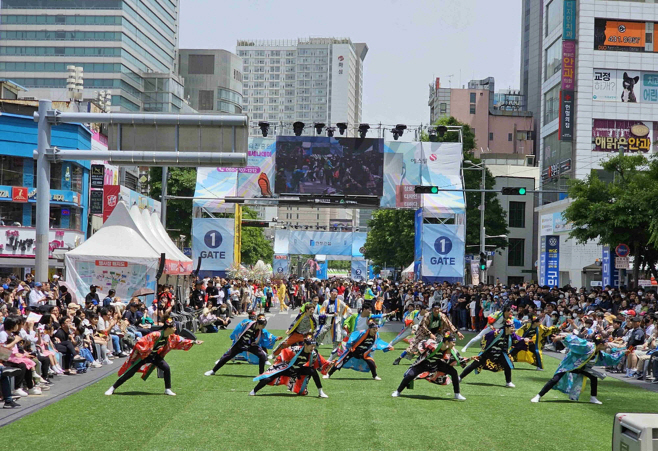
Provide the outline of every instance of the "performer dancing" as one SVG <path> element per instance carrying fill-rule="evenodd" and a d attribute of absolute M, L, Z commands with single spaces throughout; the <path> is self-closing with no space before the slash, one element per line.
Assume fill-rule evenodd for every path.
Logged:
<path fill-rule="evenodd" d="M 267 321 L 264 314 L 260 314 L 255 321 L 241 322 L 241 329 L 236 328 L 233 335 L 237 335 L 237 338 L 229 349 L 216 363 L 213 369 L 203 373 L 207 376 L 212 376 L 224 365 L 240 353 L 247 352 L 257 356 L 259 365 L 259 372 L 263 374 L 267 358 L 267 354 L 261 345 L 261 341 Z"/>
<path fill-rule="evenodd" d="M 513 313 L 510 306 L 505 306 L 502 311 L 498 311 L 488 317 L 487 320 L 488 325 L 480 332 L 473 338 L 463 347 L 461 352 L 465 352 L 469 347 L 475 343 L 480 341 L 485 335 L 493 330 L 499 329 L 503 329 L 504 326 L 507 320 L 512 319 Z"/>
<path fill-rule="evenodd" d="M 360 313 L 353 314 L 344 321 L 344 329 L 347 333 L 351 334 L 356 331 L 363 331 L 367 329 L 370 321 L 376 321 L 379 326 L 383 326 L 389 317 L 394 315 L 397 311 L 384 314 L 372 314 L 372 304 L 368 302 L 363 304 Z"/>
<path fill-rule="evenodd" d="M 276 342 L 281 340 L 284 337 L 277 337 L 270 333 L 267 329 L 263 328 L 260 337 L 258 344 L 265 352 L 276 344 Z M 251 353 L 247 351 L 243 351 L 234 357 L 231 361 L 245 362 L 252 364 L 259 364 L 260 360 L 259 356 Z M 255 313 L 253 319 L 245 319 L 240 323 L 236 327 L 230 336 L 234 346 L 240 337 L 241 333 L 249 322 L 256 320 Z M 271 363 L 266 360 L 266 365 Z"/>
<path fill-rule="evenodd" d="M 571 400 L 577 401 L 584 386 L 583 380 L 584 376 L 591 381 L 591 389 L 590 404 L 603 404 L 597 399 L 598 379 L 604 379 L 606 375 L 592 368 L 596 365 L 615 366 L 619 364 L 624 355 L 623 351 L 610 354 L 602 351 L 606 348 L 606 340 L 598 333 L 592 343 L 571 334 L 565 337 L 556 336 L 553 340 L 554 344 L 560 341 L 568 348 L 568 352 L 558 367 L 552 379 L 547 382 L 539 393 L 530 400 L 536 404 L 547 392 L 553 388 L 568 394 Z"/>
<path fill-rule="evenodd" d="M 549 327 L 542 325 L 538 315 L 532 315 L 530 321 L 517 330 L 515 333 L 525 339 L 529 339 L 531 341 L 525 346 L 516 347 L 510 354 L 513 362 L 526 362 L 536 367 L 537 371 L 543 371 L 543 356 L 542 351 L 547 341 L 551 335 L 559 334 L 561 330 L 564 326 L 555 326 Z"/>
<path fill-rule="evenodd" d="M 378 331 L 379 326 L 376 321 L 371 320 L 368 324 L 368 329 L 363 331 L 356 331 L 352 333 L 345 347 L 341 350 L 342 354 L 339 359 L 335 364 L 323 378 L 327 379 L 337 371 L 346 368 L 350 368 L 362 372 L 370 371 L 374 380 L 380 381 L 381 379 L 377 374 L 375 361 L 372 356 L 376 350 L 381 350 L 387 352 L 394 349 L 389 344 L 379 338 Z"/>
<path fill-rule="evenodd" d="M 413 389 L 413 381 L 416 379 L 425 379 L 429 382 L 441 385 L 446 385 L 450 379 L 453 385 L 454 395 L 454 399 L 462 401 L 467 399 L 460 394 L 460 379 L 454 365 L 459 364 L 464 367 L 467 362 L 472 359 L 465 359 L 460 356 L 455 348 L 456 337 L 448 331 L 443 336 L 443 342 L 440 344 L 435 340 L 430 339 L 421 341 L 418 346 L 420 353 L 419 357 L 405 373 L 404 377 L 397 390 L 392 393 L 392 397 L 398 397 L 406 387 Z"/>
<path fill-rule="evenodd" d="M 300 312 L 295 319 L 286 332 L 287 337 L 273 350 L 273 355 L 276 356 L 284 349 L 303 341 L 306 335 L 310 334 L 314 334 L 317 327 L 317 322 L 313 315 L 314 311 L 313 305 L 311 302 L 307 302 L 301 307 Z"/>
<path fill-rule="evenodd" d="M 344 301 L 338 298 L 337 289 L 331 289 L 330 299 L 325 300 L 322 305 L 320 313 L 327 316 L 327 323 L 323 329 L 323 333 L 319 334 L 316 341 L 321 344 L 326 341 L 326 337 L 330 337 L 333 348 L 331 354 L 332 357 L 336 354 L 342 342 L 343 330 L 342 325 L 343 319 L 351 315 L 351 309 L 346 305 Z"/>
<path fill-rule="evenodd" d="M 203 341 L 187 339 L 175 334 L 175 324 L 172 318 L 166 318 L 163 322 L 163 329 L 149 334 L 139 339 L 136 343 L 129 357 L 118 371 L 119 378 L 104 394 L 110 396 L 124 383 L 138 372 L 143 373 L 142 379 L 146 381 L 155 367 L 164 371 L 165 395 L 173 396 L 177 395 L 171 389 L 171 375 L 170 368 L 164 359 L 168 352 L 175 349 L 188 350 L 195 344 L 202 344 Z"/>
<path fill-rule="evenodd" d="M 441 337 L 443 333 L 449 331 L 457 335 L 459 339 L 463 339 L 464 337 L 451 322 L 445 314 L 441 312 L 440 305 L 436 302 L 429 312 L 421 319 L 414 339 L 410 345 L 393 363 L 393 365 L 398 365 L 402 358 L 412 359 L 414 355 L 418 353 L 418 344 L 423 341 L 430 338 L 438 342 L 437 336 Z"/>
<path fill-rule="evenodd" d="M 523 339 L 514 333 L 514 322 L 508 319 L 503 330 L 494 330 L 487 333 L 482 340 L 482 350 L 471 364 L 461 373 L 460 377 L 461 381 L 473 371 L 484 369 L 494 372 L 504 370 L 506 382 L 506 387 L 514 388 L 516 386 L 512 382 L 512 374 L 513 364 L 508 354 L 513 348 L 521 343 L 528 343 L 529 339 Z"/>
<path fill-rule="evenodd" d="M 253 396 L 266 385 L 287 385 L 290 391 L 305 396 L 308 392 L 307 387 L 309 375 L 318 389 L 318 396 L 322 398 L 329 398 L 323 391 L 318 369 L 324 375 L 332 363 L 324 359 L 316 350 L 316 342 L 311 334 L 304 338 L 302 346 L 295 346 L 283 349 L 272 367 L 266 372 L 253 379 L 259 383 L 249 394 Z"/>
<path fill-rule="evenodd" d="M 414 330 L 414 326 L 418 325 L 427 312 L 427 308 L 423 304 L 419 304 L 417 308 L 414 311 L 413 304 L 409 304 L 409 309 L 404 312 L 403 320 L 404 326 L 401 332 L 389 343 L 393 346 L 399 342 L 403 340 L 412 334 Z"/>

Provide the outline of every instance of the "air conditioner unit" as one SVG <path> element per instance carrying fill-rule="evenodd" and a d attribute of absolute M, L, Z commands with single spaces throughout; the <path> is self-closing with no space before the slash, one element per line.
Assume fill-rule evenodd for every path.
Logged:
<path fill-rule="evenodd" d="M 658 447 L 658 414 L 628 413 L 616 413 L 613 426 L 613 436 L 612 451 L 651 451 Z"/>
<path fill-rule="evenodd" d="M 526 155 L 526 165 L 528 166 L 532 166 L 534 165 L 535 157 L 534 155 Z"/>

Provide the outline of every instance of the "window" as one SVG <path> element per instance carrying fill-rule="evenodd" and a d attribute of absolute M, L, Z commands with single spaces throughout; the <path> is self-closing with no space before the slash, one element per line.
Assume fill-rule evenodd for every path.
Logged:
<path fill-rule="evenodd" d="M 470 93 L 470 103 L 475 103 L 476 101 L 476 93 Z"/>
<path fill-rule="evenodd" d="M 547 18 L 546 37 L 559 26 L 560 26 L 562 22 L 563 10 L 563 0 L 553 0 L 547 7 L 546 14 Z"/>
<path fill-rule="evenodd" d="M 559 39 L 551 45 L 546 51 L 546 71 L 544 80 L 548 79 L 556 73 L 561 71 L 562 59 L 562 41 L 563 40 Z"/>
<path fill-rule="evenodd" d="M 198 95 L 198 106 L 199 110 L 213 110 L 214 98 L 214 92 L 211 90 L 199 90 Z"/>
<path fill-rule="evenodd" d="M 475 114 L 476 112 L 476 106 L 473 102 L 471 105 L 470 103 L 470 114 Z"/>
<path fill-rule="evenodd" d="M 508 140 L 509 142 L 513 141 L 513 135 L 512 133 L 508 133 Z"/>
<path fill-rule="evenodd" d="M 440 113 L 446 113 L 447 111 L 447 103 L 443 102 L 445 103 L 440 103 Z"/>
<path fill-rule="evenodd" d="M 190 54 L 188 57 L 188 74 L 214 74 L 214 55 L 200 55 Z"/>
<path fill-rule="evenodd" d="M 494 140 L 494 136 L 493 132 L 490 132 L 489 135 L 489 141 L 493 141 Z"/>
<path fill-rule="evenodd" d="M 24 186 L 23 181 L 23 158 L 3 155 L 4 156 L 0 156 L 0 185 L 11 186 Z"/>
<path fill-rule="evenodd" d="M 0 202 L 0 224 L 9 226 L 17 224 L 20 226 L 23 220 L 23 204 L 19 203 Z M 26 226 L 31 226 L 31 224 L 27 224 Z"/>
<path fill-rule="evenodd" d="M 509 201 L 509 227 L 518 228 L 525 228 L 525 202 Z"/>
<path fill-rule="evenodd" d="M 513 266 L 517 267 L 520 266 L 524 266 L 524 249 L 525 239 L 511 238 L 509 239 L 508 258 L 508 266 Z"/>
<path fill-rule="evenodd" d="M 544 125 L 546 125 L 558 118 L 559 106 L 559 99 L 560 85 L 558 84 L 545 93 L 544 98 Z"/>

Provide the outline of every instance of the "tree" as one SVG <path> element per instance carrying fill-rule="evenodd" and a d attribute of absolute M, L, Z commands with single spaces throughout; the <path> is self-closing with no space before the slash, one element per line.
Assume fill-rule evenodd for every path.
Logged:
<path fill-rule="evenodd" d="M 178 240 L 180 235 L 185 235 L 186 239 L 184 244 L 188 245 L 191 240 L 191 234 L 193 201 L 190 199 L 172 199 L 167 201 L 167 230 L 170 236 L 174 241 Z M 193 197 L 196 185 L 196 168 L 180 167 L 169 167 L 168 194 L 174 196 Z M 158 167 L 153 167 L 150 171 L 150 185 L 149 196 L 155 199 L 160 199 L 162 191 L 162 168 Z"/>
<path fill-rule="evenodd" d="M 273 258 L 274 253 L 272 244 L 265 236 L 262 228 L 254 227 L 242 227 L 241 252 L 241 259 L 244 264 L 251 265 L 256 264 L 258 260 L 263 260 L 264 263 L 271 263 Z M 243 219 L 258 219 L 257 213 L 247 207 L 243 207 Z"/>
<path fill-rule="evenodd" d="M 468 169 L 473 165 L 467 163 L 479 164 L 482 160 L 473 157 L 471 152 L 476 148 L 475 134 L 469 125 L 462 123 L 452 116 L 439 119 L 434 125 L 457 126 L 462 126 L 464 165 L 464 189 L 480 189 L 481 183 L 481 171 Z M 485 227 L 488 235 L 504 235 L 508 234 L 506 214 L 499 201 L 496 193 L 485 193 Z M 476 247 L 480 245 L 480 215 L 481 193 L 468 191 L 465 195 L 466 205 L 466 245 Z M 459 142 L 459 133 L 449 131 L 442 137 L 436 136 L 437 142 Z M 487 240 L 487 244 L 494 245 L 496 249 L 507 247 L 506 239 L 499 238 L 492 238 Z M 495 179 L 487 168 L 485 178 L 485 189 L 494 189 Z M 429 141 L 429 137 L 424 131 L 421 135 L 421 141 Z"/>
<path fill-rule="evenodd" d="M 411 210 L 387 210 L 376 210 L 369 224 L 370 230 L 366 239 L 364 256 L 379 267 L 392 266 L 403 269 L 414 260 L 414 238 L 415 234 L 414 225 L 415 212 Z"/>
<path fill-rule="evenodd" d="M 571 237 L 579 243 L 595 240 L 600 244 L 609 246 L 614 249 L 620 243 L 628 244 L 634 257 L 633 279 L 637 285 L 640 268 L 647 268 L 656 276 L 655 263 L 658 257 L 656 237 L 651 234 L 653 221 L 655 225 L 655 200 L 658 195 L 658 162 L 653 160 L 650 165 L 646 157 L 639 155 L 617 155 L 601 163 L 602 169 L 613 175 L 613 182 L 606 182 L 600 179 L 597 173 L 593 172 L 583 180 L 573 179 L 569 181 L 568 193 L 572 201 L 563 214 L 566 220 L 572 223 Z"/>

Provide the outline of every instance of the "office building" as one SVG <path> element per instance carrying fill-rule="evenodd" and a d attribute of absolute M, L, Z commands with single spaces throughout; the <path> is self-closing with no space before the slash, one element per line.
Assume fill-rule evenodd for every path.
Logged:
<path fill-rule="evenodd" d="M 266 121 L 271 124 L 270 133 L 281 135 L 293 135 L 292 123 L 299 121 L 305 123 L 304 135 L 312 135 L 316 132 L 312 126 L 316 122 L 334 126 L 342 122 L 348 124 L 348 136 L 355 136 L 355 131 L 361 121 L 362 103 L 363 65 L 368 49 L 366 43 L 354 43 L 348 38 L 310 38 L 295 40 L 238 40 L 236 54 L 243 59 L 243 112 L 248 114 L 252 122 L 250 134 L 257 137 L 261 132 L 257 122 Z"/>
<path fill-rule="evenodd" d="M 529 164 L 534 164 L 533 148 L 534 128 L 532 113 L 521 109 L 524 102 L 518 91 L 507 90 L 496 93 L 494 77 L 489 77 L 482 80 L 471 80 L 466 88 L 459 89 L 441 87 L 439 77 L 431 84 L 428 104 L 430 108 L 430 122 L 434 123 L 442 117 L 454 117 L 461 122 L 468 124 L 475 133 L 476 141 L 475 156 L 479 158 L 526 158 Z"/>
<path fill-rule="evenodd" d="M 545 0 L 522 0 L 522 41 L 520 65 L 520 92 L 525 100 L 525 110 L 533 113 L 534 130 L 540 130 L 540 115 L 542 92 L 543 19 Z M 533 143 L 533 154 L 537 156 L 536 139 Z"/>
<path fill-rule="evenodd" d="M 30 90 L 22 96 L 64 101 L 74 97 L 67 87 L 68 67 L 78 67 L 83 99 L 94 99 L 98 90 L 111 91 L 112 111 L 178 112 L 184 109 L 182 81 L 177 74 L 179 27 L 179 0 L 144 0 L 140 1 L 118 0 L 3 0 L 0 4 L 0 78 L 8 78 Z"/>
<path fill-rule="evenodd" d="M 594 171 L 604 180 L 610 180 L 610 175 L 602 171 L 601 162 L 620 150 L 647 155 L 655 153 L 655 138 L 658 121 L 658 70 L 658 57 L 654 45 L 655 25 L 658 20 L 658 4 L 651 2 L 591 0 L 553 0 L 544 4 L 543 71 L 540 154 L 541 189 L 561 191 L 543 195 L 538 211 L 540 218 L 540 240 L 539 281 L 552 286 L 584 286 L 616 284 L 618 279 L 605 271 L 590 271 L 597 261 L 604 260 L 604 267 L 615 267 L 603 248 L 594 243 L 577 244 L 567 236 L 571 226 L 561 214 L 572 201 L 566 195 L 567 183 L 570 178 L 584 179 Z"/>
<path fill-rule="evenodd" d="M 184 93 L 185 98 L 194 109 L 203 113 L 242 113 L 243 74 L 243 59 L 228 51 L 219 49 L 181 49 L 179 53 L 179 73 L 185 80 Z"/>

